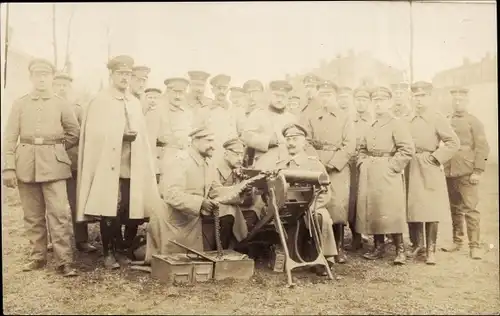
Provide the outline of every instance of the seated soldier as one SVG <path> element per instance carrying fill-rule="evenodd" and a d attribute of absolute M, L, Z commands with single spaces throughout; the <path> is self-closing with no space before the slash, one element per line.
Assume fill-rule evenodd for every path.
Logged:
<path fill-rule="evenodd" d="M 250 190 L 246 195 L 242 196 L 242 200 L 236 207 L 232 205 L 220 205 L 219 209 L 220 225 L 220 234 L 223 248 L 226 249 L 228 248 L 233 236 L 239 241 L 246 237 L 249 228 L 242 212 L 255 212 L 256 217 L 255 220 L 259 218 L 264 204 L 260 196 L 254 197 Z M 223 186 L 231 186 L 241 182 L 243 180 L 239 169 L 242 165 L 245 150 L 243 142 L 238 138 L 233 138 L 228 140 L 222 145 L 225 150 L 223 156 L 216 161 L 215 164 L 220 181 Z"/>
<path fill-rule="evenodd" d="M 306 138 L 307 134 L 305 128 L 298 124 L 287 124 L 283 129 L 282 133 L 286 141 L 287 153 L 280 153 L 280 157 L 275 166 L 280 169 L 299 169 L 313 171 L 318 171 L 327 174 L 325 168 L 316 156 L 308 156 L 306 152 L 307 144 Z M 338 254 L 332 226 L 333 222 L 327 209 L 326 206 L 330 198 L 330 192 L 328 188 L 328 191 L 320 194 L 316 202 L 316 209 L 313 211 L 318 215 L 320 215 L 321 231 L 320 233 L 324 256 L 325 256 L 331 265 L 334 261 L 334 256 Z M 326 276 L 327 274 L 323 267 L 321 266 L 315 270 L 318 275 Z"/>

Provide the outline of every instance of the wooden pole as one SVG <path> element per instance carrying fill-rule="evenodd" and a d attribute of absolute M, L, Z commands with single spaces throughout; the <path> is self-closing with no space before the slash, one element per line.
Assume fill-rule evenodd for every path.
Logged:
<path fill-rule="evenodd" d="M 5 47 L 4 51 L 5 55 L 4 68 L 4 79 L 3 77 L 4 82 L 3 83 L 4 89 L 6 88 L 7 78 L 7 73 L 8 59 L 9 53 L 8 55 L 9 43 L 9 11 L 10 7 L 8 1 L 6 4 L 6 17 L 5 36 Z"/>
<path fill-rule="evenodd" d="M 56 24 L 56 6 L 55 2 L 52 6 L 52 22 L 53 42 L 53 47 L 54 61 L 54 65 L 56 68 L 57 70 L 58 66 L 58 60 L 57 43 Z"/>
<path fill-rule="evenodd" d="M 409 1 L 410 7 L 410 52 L 409 57 L 410 55 L 410 62 L 409 60 L 410 66 L 410 72 L 409 77 L 410 81 L 409 84 L 411 85 L 413 82 L 413 59 L 414 39 L 414 35 L 413 16 L 412 5 L 412 1 Z"/>

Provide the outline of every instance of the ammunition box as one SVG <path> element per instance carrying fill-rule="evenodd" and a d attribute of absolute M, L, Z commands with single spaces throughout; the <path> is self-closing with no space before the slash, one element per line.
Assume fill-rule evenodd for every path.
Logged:
<path fill-rule="evenodd" d="M 173 254 L 169 255 L 153 255 L 151 262 L 151 276 L 166 284 L 183 283 L 192 283 L 205 282 L 212 279 L 213 271 L 213 263 L 209 261 L 204 261 L 197 259 L 192 259 L 183 254 Z"/>
<path fill-rule="evenodd" d="M 221 280 L 230 278 L 247 280 L 253 276 L 255 264 L 254 261 L 247 256 L 233 250 L 224 250 L 224 254 L 222 259 L 217 259 L 217 251 L 211 251 L 203 253 L 208 257 L 212 258 L 216 261 L 214 264 L 214 280 Z"/>

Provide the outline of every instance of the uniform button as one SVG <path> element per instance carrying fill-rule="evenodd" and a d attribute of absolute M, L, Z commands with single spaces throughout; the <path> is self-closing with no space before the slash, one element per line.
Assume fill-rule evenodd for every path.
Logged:
<path fill-rule="evenodd" d="M 116 148 L 112 148 L 113 151 L 116 151 Z"/>
<path fill-rule="evenodd" d="M 111 170 L 115 170 L 115 167 L 111 167 Z"/>

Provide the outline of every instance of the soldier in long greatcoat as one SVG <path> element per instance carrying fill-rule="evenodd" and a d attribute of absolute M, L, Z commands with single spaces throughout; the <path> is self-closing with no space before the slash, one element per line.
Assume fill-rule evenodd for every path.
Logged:
<path fill-rule="evenodd" d="M 412 250 L 412 255 L 416 255 L 420 251 L 425 249 L 424 244 L 426 245 L 426 264 L 435 264 L 435 255 L 438 230 L 438 224 L 448 217 L 450 213 L 450 209 L 444 171 L 441 166 L 449 160 L 459 148 L 459 141 L 448 120 L 434 109 L 429 108 L 431 100 L 432 84 L 420 81 L 413 84 L 411 88 L 413 93 L 414 103 L 414 113 L 409 121 L 410 130 L 415 146 L 416 153 L 408 165 L 408 199 L 407 222 L 413 224 L 415 243 Z M 425 242 L 423 239 L 425 222 Z M 443 145 L 439 146 L 441 141 Z"/>
<path fill-rule="evenodd" d="M 395 264 L 404 264 L 406 259 L 402 234 L 406 226 L 406 202 L 402 172 L 414 154 L 414 146 L 412 138 L 406 124 L 393 117 L 390 112 L 392 92 L 384 87 L 378 87 L 371 95 L 376 117 L 367 133 L 363 142 L 366 147 L 361 148 L 358 158 L 359 180 L 356 221 L 356 231 L 362 234 L 374 235 L 374 247 L 373 251 L 364 255 L 366 259 L 374 260 L 383 257 L 385 250 L 384 234 L 392 234 L 396 249 Z"/>
<path fill-rule="evenodd" d="M 333 221 L 338 254 L 336 258 L 338 263 L 346 263 L 346 258 L 343 250 L 344 234 L 344 227 L 348 222 L 348 217 L 350 181 L 350 171 L 348 163 L 355 151 L 356 143 L 356 137 L 352 122 L 349 113 L 340 109 L 335 101 L 336 97 L 336 85 L 329 81 L 324 81 L 318 85 L 318 99 L 321 100 L 323 107 L 314 113 L 309 115 L 309 117 L 303 124 L 307 129 L 312 144 L 330 177 L 331 197 L 330 201 L 327 206 Z"/>
<path fill-rule="evenodd" d="M 127 91 L 134 59 L 128 56 L 119 56 L 110 60 L 108 64 L 111 80 L 111 86 L 101 91 L 87 106 L 82 122 L 79 148 L 77 198 L 77 221 L 85 221 L 90 217 L 100 219 L 101 239 L 103 244 L 104 266 L 111 269 L 120 268 L 114 255 L 119 242 L 117 235 L 123 219 L 141 221 L 148 217 L 149 213 L 161 204 L 155 177 L 154 162 L 148 140 L 148 134 L 140 102 Z"/>

